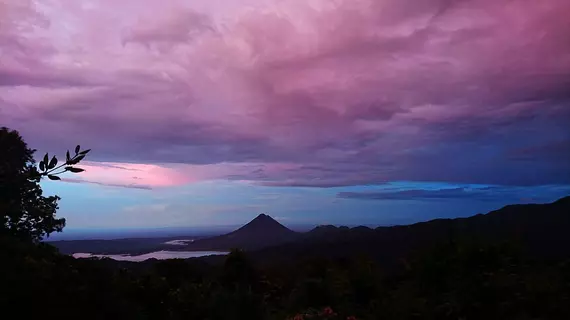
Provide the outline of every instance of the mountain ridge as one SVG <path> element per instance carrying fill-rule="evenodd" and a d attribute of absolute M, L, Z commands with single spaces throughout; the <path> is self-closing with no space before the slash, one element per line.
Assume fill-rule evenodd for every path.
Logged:
<path fill-rule="evenodd" d="M 396 265 L 401 258 L 408 255 L 442 243 L 452 243 L 458 240 L 481 243 L 508 243 L 517 246 L 531 256 L 538 258 L 545 258 L 570 256 L 570 232 L 570 196 L 545 204 L 526 204 L 508 205 L 484 214 L 452 219 L 438 219 L 407 225 L 373 228 L 346 228 L 331 226 L 318 227 L 303 235 L 302 240 L 280 245 L 276 247 L 264 248 L 251 254 L 259 262 L 285 262 L 290 257 L 312 257 L 343 258 L 362 255 L 373 257 L 387 265 Z"/>
<path fill-rule="evenodd" d="M 139 243 L 136 239 L 125 239 L 120 241 L 106 240 L 55 241 L 50 243 L 60 249 L 62 253 L 70 254 L 78 252 L 89 252 L 98 254 L 113 253 L 122 253 L 139 254 L 162 250 L 189 251 L 227 250 L 238 248 L 250 251 L 259 251 L 258 256 L 269 256 L 278 255 L 281 251 L 294 253 L 296 255 L 311 251 L 315 254 L 329 254 L 333 246 L 338 256 L 354 254 L 360 252 L 386 258 L 396 255 L 399 251 L 403 252 L 419 247 L 424 244 L 445 241 L 458 236 L 483 238 L 494 241 L 500 241 L 511 238 L 528 238 L 525 243 L 529 250 L 540 251 L 545 253 L 570 251 L 558 248 L 558 243 L 570 242 L 570 201 L 570 197 L 565 197 L 548 204 L 522 204 L 508 205 L 484 214 L 478 214 L 468 217 L 449 219 L 436 219 L 407 225 L 385 226 L 374 228 L 360 226 L 351 228 L 343 226 L 320 225 L 307 232 L 300 233 L 290 230 L 265 213 L 260 214 L 246 224 L 226 234 L 199 239 L 185 246 L 171 246 L 157 243 L 156 240 L 146 239 L 150 244 Z M 118 252 L 119 248 L 124 248 L 125 252 Z"/>

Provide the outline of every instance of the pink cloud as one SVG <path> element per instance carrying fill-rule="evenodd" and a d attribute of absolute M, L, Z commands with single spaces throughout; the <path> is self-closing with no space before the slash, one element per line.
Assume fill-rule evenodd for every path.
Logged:
<path fill-rule="evenodd" d="M 97 163 L 87 162 L 80 167 L 87 171 L 81 174 L 81 179 L 86 181 L 108 185 L 114 185 L 160 187 L 182 185 L 196 180 L 190 176 L 181 175 L 175 170 L 156 165 L 146 164 L 112 163 Z"/>
<path fill-rule="evenodd" d="M 252 163 L 244 164 L 235 164 L 227 163 L 202 165 L 180 164 L 146 164 L 86 161 L 77 166 L 85 170 L 79 176 L 69 173 L 63 174 L 63 181 L 74 183 L 90 183 L 108 186 L 147 189 L 178 186 L 206 181 L 219 180 L 239 180 L 253 183 L 257 180 L 270 180 L 279 179 L 290 170 L 295 170 L 296 166 L 289 164 L 256 164 Z"/>
<path fill-rule="evenodd" d="M 533 170 L 541 175 L 523 175 L 530 161 L 512 163 L 511 151 L 568 139 L 570 67 L 569 45 L 565 31 L 570 29 L 570 3 L 564 0 L 464 1 L 360 0 L 293 2 L 251 0 L 198 2 L 180 1 L 94 1 L 48 0 L 36 3 L 29 1 L 4 1 L 0 8 L 0 46 L 7 49 L 0 65 L 0 116 L 6 124 L 22 131 L 34 146 L 57 150 L 79 142 L 93 148 L 96 162 L 138 163 L 146 174 L 144 186 L 163 186 L 216 178 L 249 180 L 270 185 L 324 186 L 375 183 L 392 179 L 469 181 L 523 184 L 570 182 L 568 165 L 536 153 L 531 159 Z M 130 178 L 125 172 L 116 176 L 97 166 L 88 179 L 102 183 L 126 183 Z M 263 164 L 263 170 L 250 170 Z"/>

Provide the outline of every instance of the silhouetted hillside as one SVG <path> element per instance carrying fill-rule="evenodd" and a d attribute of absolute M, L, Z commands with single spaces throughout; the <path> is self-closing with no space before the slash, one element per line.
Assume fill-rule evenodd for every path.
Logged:
<path fill-rule="evenodd" d="M 267 215 L 261 214 L 244 226 L 228 234 L 200 239 L 186 246 L 163 245 L 170 238 L 105 240 L 59 241 L 50 243 L 64 253 L 69 254 L 78 252 L 101 253 L 105 254 L 122 253 L 138 254 L 161 250 L 228 250 L 232 248 L 238 248 L 250 251 L 261 251 L 255 255 L 271 261 L 273 256 L 284 258 L 299 255 L 318 255 L 336 257 L 361 254 L 370 255 L 386 261 L 395 261 L 411 252 L 444 241 L 464 240 L 479 241 L 490 243 L 510 241 L 522 247 L 531 253 L 545 255 L 558 255 L 570 253 L 570 247 L 563 245 L 570 242 L 569 230 L 570 226 L 570 196 L 549 204 L 510 205 L 495 211 L 466 218 L 448 219 L 438 219 L 404 226 L 380 227 L 373 229 L 363 226 L 352 228 L 329 225 L 319 226 L 306 233 L 297 233 L 287 228 Z"/>
<path fill-rule="evenodd" d="M 260 214 L 254 219 L 242 227 L 230 233 L 215 237 L 198 240 L 184 247 L 184 250 L 225 250 L 233 248 L 238 248 L 246 250 L 254 250 L 286 243 L 298 239 L 300 234 L 293 231 L 287 228 L 269 216 L 264 214 Z"/>
<path fill-rule="evenodd" d="M 405 226 L 381 227 L 374 229 L 363 227 L 352 228 L 329 226 L 320 226 L 303 235 L 297 241 L 270 248 L 266 248 L 253 253 L 254 258 L 261 261 L 271 262 L 299 257 L 318 256 L 331 258 L 364 255 L 373 257 L 387 264 L 396 264 L 405 257 L 440 243 L 451 243 L 459 241 L 486 243 L 509 243 L 515 245 L 533 256 L 548 257 L 558 257 L 570 255 L 570 203 L 570 196 L 549 204 L 510 205 L 495 211 L 466 218 L 448 219 L 438 219 Z"/>

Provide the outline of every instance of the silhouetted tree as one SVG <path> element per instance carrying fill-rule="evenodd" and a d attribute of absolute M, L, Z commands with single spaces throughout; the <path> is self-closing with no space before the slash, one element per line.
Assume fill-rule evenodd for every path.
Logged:
<path fill-rule="evenodd" d="M 253 286 L 257 285 L 258 280 L 258 275 L 252 263 L 243 250 L 237 249 L 233 249 L 229 254 L 224 264 L 222 278 L 222 282 L 227 285 L 234 287 L 245 288 L 250 288 Z"/>
<path fill-rule="evenodd" d="M 66 157 L 66 162 L 57 167 L 58 161 L 55 156 L 50 159 L 47 153 L 39 164 L 39 171 L 36 166 L 33 156 L 36 150 L 30 149 L 17 131 L 2 127 L 0 133 L 0 233 L 13 235 L 19 238 L 36 242 L 53 232 L 60 232 L 65 225 L 65 218 L 56 218 L 55 214 L 58 207 L 57 201 L 61 199 L 57 196 L 44 197 L 39 181 L 45 176 L 52 180 L 60 180 L 59 174 L 66 172 L 78 173 L 84 170 L 72 166 L 79 163 L 90 150 L 81 151 L 78 145 L 75 150 L 75 156 L 71 157 L 68 150 Z"/>

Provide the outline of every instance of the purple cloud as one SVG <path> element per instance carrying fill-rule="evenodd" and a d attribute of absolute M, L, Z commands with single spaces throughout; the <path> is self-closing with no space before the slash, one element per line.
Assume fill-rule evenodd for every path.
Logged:
<path fill-rule="evenodd" d="M 48 1 L 39 7 L 28 1 L 4 1 L 0 6 L 0 45 L 4 53 L 0 71 L 0 116 L 3 124 L 20 130 L 35 148 L 57 151 L 79 142 L 93 149 L 93 161 L 166 166 L 177 163 L 180 174 L 188 177 L 187 168 L 209 174 L 199 174 L 199 179 L 233 179 L 253 181 L 264 185 L 325 187 L 383 183 L 392 180 L 465 182 L 488 184 L 532 185 L 570 183 L 570 155 L 565 147 L 570 139 L 570 58 L 566 30 L 570 30 L 570 3 L 564 0 L 470 1 L 355 1 L 296 3 L 247 0 L 225 7 L 216 2 L 203 6 L 182 1 L 100 1 L 84 5 L 71 1 Z M 223 174 L 210 174 L 210 165 L 220 169 Z"/>

